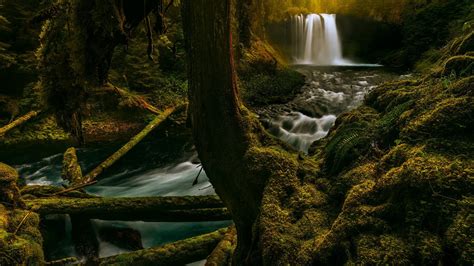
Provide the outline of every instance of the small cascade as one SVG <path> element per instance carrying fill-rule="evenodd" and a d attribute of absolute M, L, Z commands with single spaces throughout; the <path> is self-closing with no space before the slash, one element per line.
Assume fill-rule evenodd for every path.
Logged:
<path fill-rule="evenodd" d="M 312 143 L 325 137 L 336 121 L 336 115 L 326 115 L 320 118 L 312 118 L 298 112 L 294 112 L 286 115 L 282 115 L 279 119 L 272 122 L 273 124 L 269 130 L 271 133 L 292 146 L 297 150 L 307 153 Z"/>
<path fill-rule="evenodd" d="M 335 14 L 310 14 L 308 15 L 296 15 L 291 18 L 291 29 L 292 49 L 293 47 L 292 56 L 295 64 L 325 65 L 352 65 L 352 62 L 342 57 L 342 48 L 337 27 Z"/>

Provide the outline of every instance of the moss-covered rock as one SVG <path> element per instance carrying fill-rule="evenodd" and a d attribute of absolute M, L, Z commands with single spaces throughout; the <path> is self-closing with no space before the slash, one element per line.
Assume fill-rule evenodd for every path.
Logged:
<path fill-rule="evenodd" d="M 0 162 L 0 202 L 11 204 L 13 206 L 22 206 L 23 204 L 21 200 L 21 196 L 17 183 L 19 176 L 17 171 L 13 168 L 7 165 Z"/>
<path fill-rule="evenodd" d="M 10 210 L 2 205 L 0 205 L 0 265 L 44 265 L 44 257 L 42 247 L 42 237 L 39 228 L 39 217 L 37 214 L 27 211 L 17 209 L 15 210 Z"/>
<path fill-rule="evenodd" d="M 459 97 L 455 98 L 447 98 L 437 104 L 431 109 L 431 108 L 423 112 L 402 129 L 402 136 L 410 138 L 441 137 L 448 137 L 455 133 L 458 135 L 463 135 L 472 133 L 474 122 L 474 99 L 471 97 Z"/>

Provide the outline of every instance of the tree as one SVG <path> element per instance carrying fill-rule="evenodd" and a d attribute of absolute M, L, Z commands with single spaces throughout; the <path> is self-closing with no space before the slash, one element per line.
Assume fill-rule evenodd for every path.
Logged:
<path fill-rule="evenodd" d="M 281 253 L 279 249 L 288 247 L 279 244 L 279 234 L 286 234 L 285 229 L 289 229 L 284 220 L 274 221 L 275 216 L 281 214 L 279 195 L 288 190 L 303 203 L 310 195 L 302 195 L 297 187 L 299 184 L 297 174 L 305 176 L 309 168 L 305 170 L 296 159 L 298 155 L 289 153 L 279 146 L 277 141 L 267 135 L 261 127 L 256 117 L 247 110 L 240 101 L 233 59 L 231 31 L 231 0 L 189 0 L 183 2 L 184 29 L 188 58 L 189 100 L 194 140 L 202 163 L 216 191 L 231 211 L 238 233 L 238 243 L 233 262 L 238 264 L 260 265 L 265 257 L 265 263 L 279 262 L 281 258 L 295 256 L 291 252 L 293 248 L 288 249 Z M 264 246 L 268 253 L 262 254 Z M 294 248 L 304 242 L 295 243 Z"/>

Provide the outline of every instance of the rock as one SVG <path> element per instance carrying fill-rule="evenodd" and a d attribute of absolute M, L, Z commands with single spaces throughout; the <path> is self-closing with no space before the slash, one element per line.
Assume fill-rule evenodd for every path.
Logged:
<path fill-rule="evenodd" d="M 102 240 L 110 243 L 120 248 L 134 251 L 138 250 L 143 249 L 142 241 L 140 232 L 134 229 L 130 228 L 102 227 L 99 231 L 99 236 Z"/>
<path fill-rule="evenodd" d="M 1 163 L 0 164 L 0 184 L 4 185 L 12 182 L 16 182 L 18 180 L 19 176 L 17 171 L 13 168 L 5 164 Z"/>
<path fill-rule="evenodd" d="M 19 206 L 23 206 L 21 199 L 21 195 L 19 189 L 17 185 L 17 181 L 19 177 L 18 172 L 13 168 L 5 164 L 0 163 L 0 201 L 10 204 L 14 207 Z"/>

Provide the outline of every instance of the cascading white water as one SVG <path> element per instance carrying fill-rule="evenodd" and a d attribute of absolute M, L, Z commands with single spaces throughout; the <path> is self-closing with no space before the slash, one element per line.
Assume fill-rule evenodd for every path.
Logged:
<path fill-rule="evenodd" d="M 296 64 L 327 65 L 350 65 L 353 63 L 348 60 L 343 58 L 342 53 L 342 48 L 336 23 L 336 14 L 310 14 L 308 15 L 296 15 L 291 18 L 291 27 L 292 35 L 293 59 Z"/>

